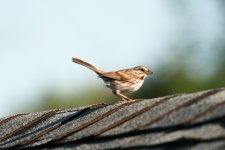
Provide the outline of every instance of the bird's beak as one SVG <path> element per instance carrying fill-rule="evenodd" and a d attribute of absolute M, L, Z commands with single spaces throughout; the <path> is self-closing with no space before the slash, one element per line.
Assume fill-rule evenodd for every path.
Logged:
<path fill-rule="evenodd" d="M 150 69 L 147 73 L 147 75 L 153 74 L 153 73 Z"/>

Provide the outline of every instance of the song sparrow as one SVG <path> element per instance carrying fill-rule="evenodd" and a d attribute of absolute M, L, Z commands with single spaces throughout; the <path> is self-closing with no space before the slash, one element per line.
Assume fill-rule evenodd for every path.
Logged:
<path fill-rule="evenodd" d="M 119 97 L 120 97 L 122 101 L 129 101 L 133 100 L 127 97 L 128 96 L 123 95 L 123 93 L 128 93 L 136 91 L 141 87 L 143 83 L 145 78 L 149 75 L 153 73 L 151 70 L 146 67 L 142 66 L 138 66 L 133 68 L 116 71 L 110 72 L 105 72 L 84 61 L 77 58 L 72 58 L 72 61 L 79 64 L 84 66 L 92 70 L 99 75 L 100 78 L 102 78 L 108 88 L 112 89 L 113 93 Z"/>

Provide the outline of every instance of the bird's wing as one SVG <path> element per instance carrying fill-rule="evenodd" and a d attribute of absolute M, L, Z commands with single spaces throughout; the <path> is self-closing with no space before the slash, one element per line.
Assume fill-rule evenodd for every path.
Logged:
<path fill-rule="evenodd" d="M 108 72 L 100 74 L 101 77 L 103 77 L 115 80 L 121 80 L 125 81 L 131 79 L 132 77 L 128 75 L 128 74 L 123 71 L 119 71 L 117 72 Z"/>

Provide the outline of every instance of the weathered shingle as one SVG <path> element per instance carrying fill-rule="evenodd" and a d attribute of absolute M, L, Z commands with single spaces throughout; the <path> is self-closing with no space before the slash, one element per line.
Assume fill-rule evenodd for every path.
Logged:
<path fill-rule="evenodd" d="M 109 105 L 101 104 L 74 109 L 66 110 L 53 110 L 30 114 L 20 114 L 13 116 L 5 117 L 0 120 L 0 149 L 12 149 L 16 148 L 25 149 L 40 149 L 44 148 L 55 149 L 128 149 L 166 149 L 170 148 L 177 149 L 221 149 L 225 148 L 225 131 L 224 127 L 225 115 L 225 89 L 214 89 L 211 90 L 188 94 L 180 94 L 146 100 L 140 100 L 127 103 L 118 103 Z"/>

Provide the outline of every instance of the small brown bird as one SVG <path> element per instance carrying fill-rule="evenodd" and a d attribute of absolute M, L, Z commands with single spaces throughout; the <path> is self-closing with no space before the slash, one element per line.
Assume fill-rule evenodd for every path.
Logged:
<path fill-rule="evenodd" d="M 119 97 L 123 101 L 129 101 L 133 100 L 127 97 L 128 96 L 123 95 L 123 93 L 130 93 L 136 91 L 141 87 L 143 83 L 145 78 L 149 75 L 153 73 L 151 70 L 146 67 L 142 66 L 138 66 L 133 68 L 116 71 L 110 72 L 105 72 L 84 61 L 77 58 L 72 58 L 72 61 L 79 64 L 84 66 L 92 70 L 96 73 L 97 73 L 100 78 L 102 78 L 108 88 L 112 89 L 112 92 Z"/>

